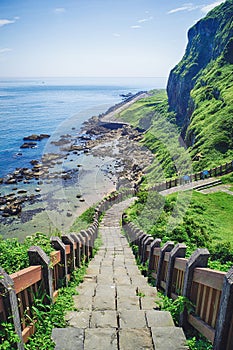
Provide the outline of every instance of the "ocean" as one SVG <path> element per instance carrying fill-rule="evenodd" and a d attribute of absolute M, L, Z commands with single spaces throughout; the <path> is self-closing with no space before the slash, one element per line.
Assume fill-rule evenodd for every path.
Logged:
<path fill-rule="evenodd" d="M 56 148 L 51 141 L 57 141 L 67 135 L 75 138 L 79 135 L 82 124 L 91 117 L 106 112 L 108 108 L 122 101 L 122 94 L 165 88 L 166 78 L 50 78 L 39 78 L 35 79 L 1 79 L 0 84 L 0 180 L 17 169 L 31 168 L 31 160 L 40 160 L 44 154 L 52 154 Z M 74 180 L 65 184 L 54 174 L 54 181 L 22 181 L 15 184 L 0 184 L 0 234 L 4 237 L 18 237 L 21 241 L 27 236 L 39 231 L 50 234 L 56 231 L 67 232 L 75 217 L 102 198 L 105 194 L 114 189 L 113 185 L 114 181 L 106 176 L 105 167 L 114 160 L 107 157 L 102 159 L 83 154 L 75 156 L 71 154 L 64 158 L 62 164 L 57 163 L 54 171 L 60 174 L 73 169 Z M 27 196 L 27 200 L 23 202 L 23 209 L 20 215 L 15 215 L 8 217 L 4 217 L 5 198 L 15 198 L 20 200 L 23 196 Z M 45 138 L 37 142 L 33 148 L 20 148 L 24 143 L 24 138 L 33 134 L 51 134 L 49 140 Z M 84 203 L 76 199 L 79 192 L 85 199 Z"/>
<path fill-rule="evenodd" d="M 19 149 L 23 142 L 23 138 L 32 134 L 48 134 L 59 133 L 59 127 L 62 134 L 69 130 L 69 121 L 71 117 L 75 125 L 77 131 L 83 122 L 91 116 L 104 112 L 111 106 L 121 101 L 120 94 L 135 93 L 142 90 L 148 90 L 154 88 L 165 88 L 165 78 L 97 78 L 63 78 L 51 79 L 42 78 L 38 79 L 4 79 L 0 81 L 0 178 L 11 172 L 16 168 L 23 167 L 28 167 L 30 160 L 40 158 L 43 153 L 47 140 L 43 140 L 37 144 L 36 148 L 30 149 Z"/>

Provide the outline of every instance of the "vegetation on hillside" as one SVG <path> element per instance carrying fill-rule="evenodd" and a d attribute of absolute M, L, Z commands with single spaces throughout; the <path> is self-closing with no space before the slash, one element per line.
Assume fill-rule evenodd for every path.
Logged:
<path fill-rule="evenodd" d="M 182 140 L 180 139 L 179 130 L 175 123 L 174 113 L 168 112 L 167 96 L 164 90 L 154 90 L 150 92 L 150 96 L 144 99 L 138 101 L 129 108 L 118 115 L 118 117 L 143 131 L 141 143 L 155 154 L 154 162 L 147 168 L 143 184 L 146 187 L 162 181 L 166 178 L 188 173 L 192 173 L 192 166 L 189 154 L 182 145 Z"/>
<path fill-rule="evenodd" d="M 130 207 L 127 211 L 128 220 L 132 221 L 145 232 L 156 238 L 161 238 L 162 243 L 172 240 L 176 243 L 186 243 L 188 256 L 196 249 L 203 247 L 208 248 L 211 254 L 211 261 L 219 261 L 219 264 L 215 263 L 212 267 L 223 270 L 229 270 L 232 265 L 233 257 L 232 217 L 233 205 L 233 196 L 226 193 L 220 192 L 205 194 L 195 191 L 192 193 L 192 197 L 187 200 L 191 202 L 186 206 L 187 197 L 183 197 L 184 211 L 177 206 L 179 193 L 175 193 L 168 196 L 164 197 L 155 192 L 149 193 L 146 191 L 141 191 L 135 204 Z"/>
<path fill-rule="evenodd" d="M 224 58 L 219 59 L 210 63 L 198 80 L 194 88 L 191 93 L 194 105 L 194 109 L 186 135 L 186 142 L 190 145 L 189 149 L 191 157 L 193 160 L 193 166 L 196 171 L 208 167 L 213 167 L 233 159 L 233 85 L 232 64 L 225 62 Z"/>
<path fill-rule="evenodd" d="M 171 72 L 167 87 L 168 99 L 164 90 L 153 90 L 148 98 L 138 101 L 128 109 L 120 113 L 119 117 L 144 131 L 143 138 L 141 142 L 155 154 L 155 160 L 148 170 L 144 183 L 149 185 L 169 177 L 193 171 L 200 171 L 206 168 L 211 168 L 232 160 L 233 156 L 233 83 L 232 67 L 233 61 L 233 25 L 232 18 L 233 4 L 232 0 L 228 0 L 214 9 L 189 30 L 189 42 L 184 57 Z M 187 151 L 182 147 L 183 143 L 180 137 L 181 132 L 185 140 Z"/>

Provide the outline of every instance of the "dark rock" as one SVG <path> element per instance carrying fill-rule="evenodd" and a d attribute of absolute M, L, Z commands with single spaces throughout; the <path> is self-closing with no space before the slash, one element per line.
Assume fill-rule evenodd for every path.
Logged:
<path fill-rule="evenodd" d="M 20 146 L 21 149 L 32 148 L 36 146 L 38 144 L 35 142 L 27 142 Z"/>
<path fill-rule="evenodd" d="M 24 141 L 41 141 L 43 139 L 48 138 L 51 136 L 47 134 L 33 134 L 29 136 L 23 138 Z"/>
<path fill-rule="evenodd" d="M 20 204 L 12 203 L 14 204 L 10 204 L 5 207 L 3 212 L 5 213 L 3 214 L 14 215 L 18 215 L 20 212 L 21 214 L 22 208 Z"/>

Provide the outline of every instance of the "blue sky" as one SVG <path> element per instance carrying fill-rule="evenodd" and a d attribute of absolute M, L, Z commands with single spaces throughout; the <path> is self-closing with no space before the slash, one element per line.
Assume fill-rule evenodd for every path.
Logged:
<path fill-rule="evenodd" d="M 193 3 L 179 0 L 42 0 L 0 0 L 0 77 L 13 77 L 84 76 L 109 77 L 115 76 L 144 77 L 166 77 L 171 69 L 183 56 L 187 42 L 187 30 L 211 9 L 224 1 L 206 0 L 197 0 Z"/>

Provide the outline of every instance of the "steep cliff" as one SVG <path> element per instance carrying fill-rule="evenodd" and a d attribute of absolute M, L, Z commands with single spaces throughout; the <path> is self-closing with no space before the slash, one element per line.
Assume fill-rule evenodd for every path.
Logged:
<path fill-rule="evenodd" d="M 185 54 L 182 60 L 170 73 L 167 89 L 168 100 L 166 94 L 156 91 L 148 98 L 138 101 L 119 116 L 124 120 L 144 130 L 142 144 L 148 148 L 156 155 L 155 160 L 148 169 L 146 180 L 149 185 L 160 180 L 159 176 L 171 177 L 180 173 L 189 173 L 188 165 L 191 159 L 192 170 L 197 171 L 217 166 L 233 160 L 233 20 L 233 0 L 228 0 L 211 11 L 205 18 L 201 20 L 189 30 L 188 35 L 189 40 Z M 183 147 L 183 139 L 187 147 Z M 184 139 L 180 138 L 180 133 Z"/>
<path fill-rule="evenodd" d="M 210 62 L 217 59 L 224 51 L 228 46 L 228 53 L 230 57 L 224 56 L 228 61 L 232 60 L 232 56 L 231 52 L 232 48 L 229 43 L 233 35 L 233 26 L 232 22 L 233 10 L 233 0 L 229 0 L 212 10 L 206 17 L 195 24 L 188 32 L 188 43 L 184 57 L 178 65 L 171 71 L 167 87 L 169 110 L 175 112 L 177 124 L 183 129 L 183 135 L 189 123 L 189 120 L 195 108 L 193 101 L 190 97 L 190 92 L 194 87 L 199 77 L 203 74 L 203 70 L 207 67 Z"/>

